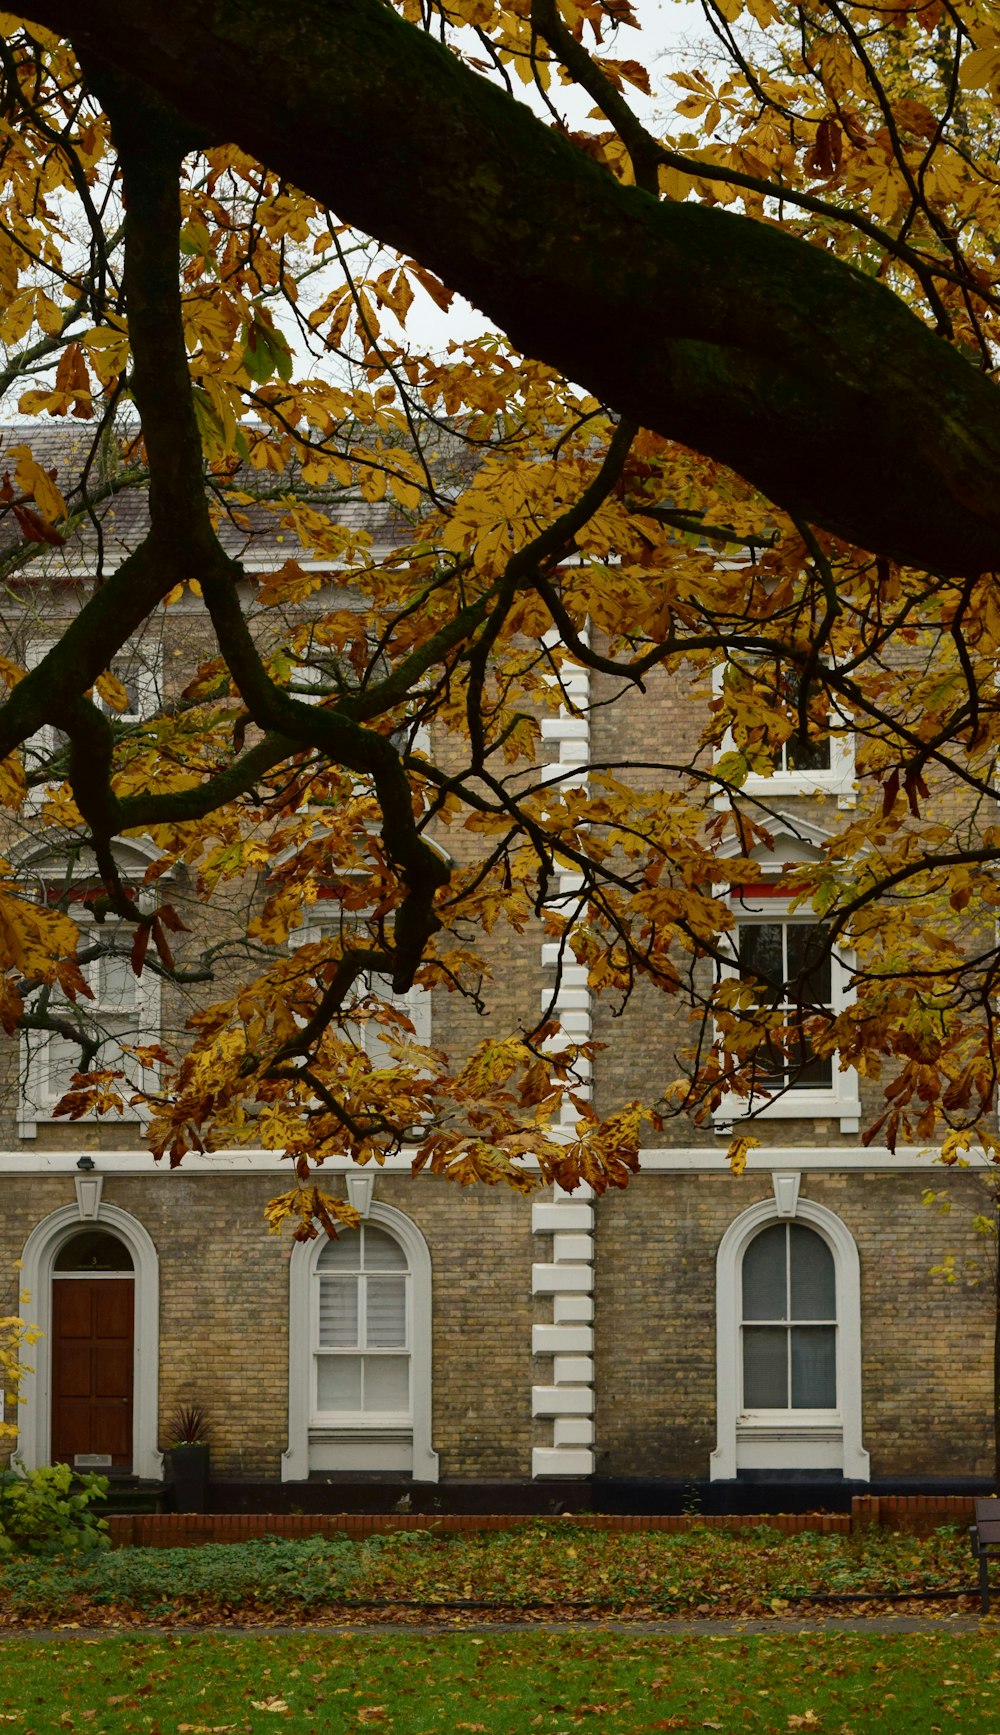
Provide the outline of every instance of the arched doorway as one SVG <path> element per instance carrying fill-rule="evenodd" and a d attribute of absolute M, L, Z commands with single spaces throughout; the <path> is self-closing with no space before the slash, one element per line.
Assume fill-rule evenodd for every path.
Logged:
<path fill-rule="evenodd" d="M 23 1310 L 27 1323 L 40 1334 L 25 1357 L 30 1369 L 22 1383 L 17 1452 L 28 1470 L 59 1460 L 94 1467 L 155 1480 L 162 1476 L 162 1455 L 158 1448 L 158 1257 L 149 1233 L 130 1212 L 101 1200 L 96 1218 L 84 1221 L 77 1205 L 62 1206 L 37 1225 L 26 1241 L 22 1256 L 22 1283 L 30 1298 Z"/>
<path fill-rule="evenodd" d="M 106 1228 L 85 1226 L 63 1243 L 56 1254 L 52 1276 L 51 1381 L 51 1462 L 66 1462 L 77 1468 L 124 1472 L 132 1470 L 133 1433 L 135 1281 L 133 1260 L 125 1244 Z"/>

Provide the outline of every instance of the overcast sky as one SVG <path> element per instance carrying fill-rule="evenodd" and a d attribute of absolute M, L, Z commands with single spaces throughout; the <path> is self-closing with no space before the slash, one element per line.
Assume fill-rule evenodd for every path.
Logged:
<path fill-rule="evenodd" d="M 628 96 L 650 126 L 673 106 L 672 86 L 663 87 L 668 71 L 697 59 L 699 41 L 704 41 L 707 29 L 700 6 L 689 0 L 634 0 L 636 12 L 641 21 L 641 34 L 630 28 L 620 29 L 612 51 L 620 59 L 641 59 L 650 70 L 653 95 L 651 101 L 629 87 Z M 447 314 L 440 312 L 427 296 L 419 293 L 407 320 L 407 332 L 414 345 L 435 350 L 445 350 L 449 341 L 461 341 L 481 335 L 488 324 L 483 315 L 457 296 Z M 573 124 L 581 120 L 593 106 L 589 98 L 583 98 L 567 116 Z M 591 38 L 588 30 L 585 39 L 589 46 Z"/>

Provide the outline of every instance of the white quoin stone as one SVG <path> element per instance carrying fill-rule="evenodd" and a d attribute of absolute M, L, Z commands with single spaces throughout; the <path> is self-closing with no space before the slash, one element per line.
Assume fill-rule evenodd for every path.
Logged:
<path fill-rule="evenodd" d="M 553 1309 L 554 1322 L 561 1325 L 578 1322 L 592 1322 L 594 1317 L 594 1303 L 591 1295 L 557 1293 L 554 1298 Z"/>
<path fill-rule="evenodd" d="M 535 1448 L 532 1453 L 532 1478 L 588 1476 L 593 1474 L 594 1464 L 594 1453 L 589 1449 L 577 1447 L 556 1447 L 552 1448 Z"/>
<path fill-rule="evenodd" d="M 553 1422 L 553 1442 L 555 1447 L 591 1446 L 594 1441 L 594 1423 L 591 1417 L 558 1417 Z"/>
<path fill-rule="evenodd" d="M 587 717 L 573 717 L 565 716 L 542 718 L 541 727 L 542 738 L 552 740 L 577 740 L 586 742 L 589 734 L 589 721 Z"/>
<path fill-rule="evenodd" d="M 588 1384 L 594 1381 L 594 1367 L 593 1358 L 586 1356 L 558 1356 L 554 1359 L 552 1376 L 554 1384 Z"/>
<path fill-rule="evenodd" d="M 593 1273 L 590 1265 L 559 1265 L 538 1263 L 532 1265 L 532 1293 L 538 1295 L 562 1292 L 578 1292 L 589 1293 L 593 1285 Z"/>
<path fill-rule="evenodd" d="M 585 1202 L 546 1202 L 535 1204 L 532 1208 L 532 1233 L 537 1234 L 553 1234 L 575 1231 L 587 1232 L 592 1225 L 593 1217 L 591 1206 Z"/>
<path fill-rule="evenodd" d="M 539 1355 L 578 1353 L 592 1354 L 594 1346 L 594 1334 L 591 1327 L 583 1325 L 541 1324 L 532 1327 L 532 1354 Z"/>
<path fill-rule="evenodd" d="M 533 1386 L 532 1391 L 532 1412 L 533 1416 L 590 1415 L 594 1408 L 594 1391 L 588 1386 Z"/>
<path fill-rule="evenodd" d="M 560 1232 L 553 1237 L 552 1256 L 554 1261 L 567 1264 L 592 1263 L 594 1256 L 594 1248 L 592 1236 L 586 1233 L 570 1233 Z"/>
<path fill-rule="evenodd" d="M 590 993 L 585 985 L 569 987 L 563 982 L 559 983 L 557 1003 L 559 1011 L 588 1011 L 590 1006 Z M 551 1002 L 551 992 L 543 992 L 540 996 L 541 1010 L 547 1011 Z"/>

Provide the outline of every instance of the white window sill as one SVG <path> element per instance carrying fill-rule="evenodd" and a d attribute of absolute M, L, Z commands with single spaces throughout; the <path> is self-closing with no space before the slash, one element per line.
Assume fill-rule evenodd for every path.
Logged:
<path fill-rule="evenodd" d="M 397 1431 L 411 1433 L 413 1428 L 413 1416 L 396 1413 L 388 1413 L 383 1417 L 381 1413 L 355 1414 L 343 1417 L 327 1413 L 313 1416 L 309 1423 L 310 1433 L 318 1435 L 341 1435 L 372 1432 Z"/>
<path fill-rule="evenodd" d="M 784 1431 L 800 1428 L 842 1427 L 842 1416 L 840 1410 L 776 1409 L 741 1413 L 737 1416 L 737 1426 L 748 1431 L 763 1431 L 778 1428 Z"/>
<path fill-rule="evenodd" d="M 748 796 L 764 799 L 815 798 L 821 797 L 836 798 L 839 808 L 854 808 L 857 798 L 854 781 L 835 776 L 776 773 L 770 778 L 751 773 L 739 788 L 731 791 L 721 791 L 714 796 L 715 810 L 727 810 L 733 799 Z"/>
<path fill-rule="evenodd" d="M 729 1096 L 712 1115 L 715 1133 L 728 1135 L 734 1126 L 753 1120 L 802 1119 L 839 1119 L 841 1133 L 858 1132 L 860 1124 L 861 1107 L 858 1095 L 840 1094 L 832 1090 L 789 1090 L 779 1096 L 771 1098 L 752 1095 L 745 1099 Z"/>
<path fill-rule="evenodd" d="M 76 1127 L 103 1125 L 141 1127 L 148 1124 L 152 1111 L 133 1109 L 123 1114 L 112 1113 L 104 1115 L 90 1113 L 78 1116 L 74 1119 L 67 1115 L 56 1116 L 51 1109 L 41 1108 L 19 1112 L 17 1125 L 19 1137 L 23 1139 L 35 1139 L 39 1127 L 51 1127 L 69 1129 Z"/>

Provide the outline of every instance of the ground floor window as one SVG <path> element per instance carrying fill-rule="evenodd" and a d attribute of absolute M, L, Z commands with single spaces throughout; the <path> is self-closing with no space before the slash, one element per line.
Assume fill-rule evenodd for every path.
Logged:
<path fill-rule="evenodd" d="M 324 1246 L 317 1263 L 315 1305 L 315 1419 L 390 1418 L 410 1422 L 410 1275 L 404 1249 L 386 1229 L 364 1222 L 358 1230 L 344 1232 Z"/>
<path fill-rule="evenodd" d="M 743 1410 L 748 1411 L 835 1410 L 837 1405 L 836 1344 L 836 1281 L 833 1255 L 822 1237 L 802 1224 L 785 1222 L 768 1225 L 748 1245 L 742 1261 L 742 1350 Z"/>
<path fill-rule="evenodd" d="M 775 1197 L 758 1203 L 739 1216 L 722 1237 L 717 1258 L 717 1405 L 718 1443 L 710 1461 L 713 1480 L 794 1470 L 841 1473 L 845 1478 L 868 1480 L 868 1455 L 862 1444 L 860 1270 L 856 1245 L 846 1225 L 827 1207 L 797 1194 L 798 1176 L 776 1177 Z M 791 1191 L 778 1187 L 779 1180 L 795 1180 Z M 792 1201 L 779 1210 L 778 1197 Z"/>
<path fill-rule="evenodd" d="M 416 1223 L 395 1207 L 372 1202 L 358 1229 L 295 1246 L 290 1263 L 289 1444 L 283 1458 L 282 1480 L 300 1480 L 312 1474 L 379 1472 L 409 1473 L 417 1480 L 437 1481 L 439 1464 L 431 1442 L 432 1302 L 430 1251 Z"/>

